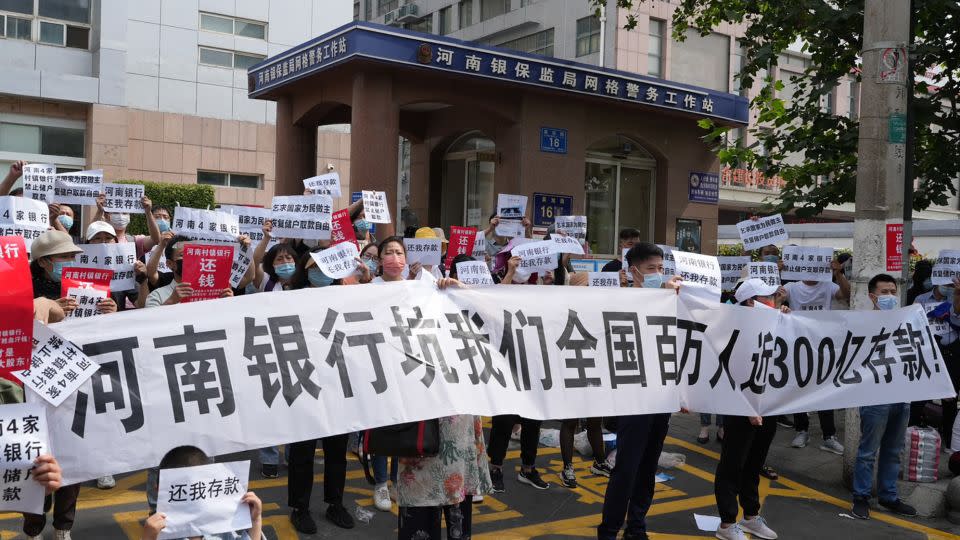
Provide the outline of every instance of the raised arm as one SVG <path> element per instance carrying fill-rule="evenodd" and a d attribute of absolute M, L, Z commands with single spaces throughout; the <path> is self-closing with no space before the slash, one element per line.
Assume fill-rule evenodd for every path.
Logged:
<path fill-rule="evenodd" d="M 836 295 L 836 299 L 841 300 L 847 300 L 850 298 L 851 290 L 851 286 L 849 281 L 843 271 L 843 265 L 834 259 L 831 263 L 831 268 L 835 279 L 840 288 Z"/>
<path fill-rule="evenodd" d="M 22 176 L 23 168 L 27 163 L 26 161 L 19 160 L 14 162 L 10 165 L 8 173 L 0 184 L 0 196 L 4 196 L 8 195 L 12 189 L 12 187 L 18 179 Z"/>
<path fill-rule="evenodd" d="M 265 220 L 262 228 L 263 234 L 263 238 L 258 244 L 254 253 L 253 264 L 256 268 L 253 280 L 255 287 L 260 288 L 263 281 L 264 274 L 262 264 L 268 246 L 271 239 L 272 225 L 272 220 Z"/>
<path fill-rule="evenodd" d="M 154 246 L 160 243 L 161 234 L 155 218 L 152 212 L 152 202 L 150 198 L 145 195 L 141 199 L 141 203 L 145 213 L 145 218 L 151 242 L 149 244 L 145 242 L 143 247 L 144 251 L 148 251 Z"/>

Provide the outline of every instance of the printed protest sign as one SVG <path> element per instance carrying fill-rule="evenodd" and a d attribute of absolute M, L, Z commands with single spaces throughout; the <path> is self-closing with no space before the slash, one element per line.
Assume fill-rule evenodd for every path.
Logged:
<path fill-rule="evenodd" d="M 84 244 L 80 246 L 84 251 L 76 255 L 75 262 L 79 265 L 113 270 L 113 275 L 110 287 L 111 291 L 123 291 L 135 289 L 136 285 L 134 267 L 137 259 L 135 243 L 127 242 L 125 243 L 101 244 Z"/>
<path fill-rule="evenodd" d="M 744 270 L 751 260 L 750 256 L 721 256 L 716 258 L 720 265 L 722 281 L 722 290 L 731 291 L 736 287 L 736 283 L 744 276 Z"/>
<path fill-rule="evenodd" d="M 550 271 L 554 270 L 557 266 L 557 259 L 556 244 L 550 240 L 544 240 L 540 241 L 531 241 L 512 249 L 511 255 L 522 258 L 517 268 L 517 272 L 522 275 Z"/>
<path fill-rule="evenodd" d="M 587 220 L 586 216 L 557 216 L 554 223 L 557 232 L 561 232 L 582 242 L 586 241 L 587 225 Z"/>
<path fill-rule="evenodd" d="M 672 276 L 677 275 L 677 271 L 674 254 L 677 248 L 672 246 L 656 244 L 663 252 L 663 263 L 665 280 Z"/>
<path fill-rule="evenodd" d="M 473 257 L 484 257 L 486 254 L 486 238 L 484 234 L 478 233 L 474 240 L 473 248 L 471 253 Z"/>
<path fill-rule="evenodd" d="M 241 233 L 239 223 L 238 216 L 226 211 L 208 210 L 183 207 L 176 207 L 174 216 L 172 229 L 177 234 L 191 239 L 215 242 L 236 242 Z"/>
<path fill-rule="evenodd" d="M 759 262 L 750 262 L 748 265 L 748 278 L 759 278 L 769 285 L 779 286 L 781 283 L 779 269 L 777 263 Z"/>
<path fill-rule="evenodd" d="M 54 183 L 53 202 L 81 205 L 96 205 L 97 199 L 103 191 L 103 169 L 56 174 Z"/>
<path fill-rule="evenodd" d="M 573 237 L 556 234 L 551 235 L 550 239 L 555 245 L 555 251 L 558 253 L 567 253 L 577 255 L 583 255 L 584 253 L 583 247 L 580 241 Z"/>
<path fill-rule="evenodd" d="M 464 261 L 456 264 L 456 269 L 457 279 L 467 285 L 480 286 L 495 285 L 486 263 L 481 261 Z"/>
<path fill-rule="evenodd" d="M 505 237 L 511 238 L 524 236 L 525 232 L 525 228 L 522 223 L 527 203 L 527 197 L 522 195 L 498 194 L 497 217 L 499 218 L 499 222 L 496 228 L 496 234 Z"/>
<path fill-rule="evenodd" d="M 740 237 L 746 250 L 750 250 L 759 249 L 767 245 L 775 245 L 785 243 L 789 238 L 782 215 L 778 214 L 772 216 L 768 216 L 755 221 L 750 219 L 739 222 L 737 225 Z"/>
<path fill-rule="evenodd" d="M 0 302 L 0 375 L 29 367 L 33 332 L 33 290 L 27 250 L 23 238 L 15 236 L 0 236 Z"/>
<path fill-rule="evenodd" d="M 362 195 L 364 214 L 366 221 L 373 223 L 382 223 L 387 224 L 392 222 L 391 215 L 385 192 L 381 191 L 371 191 L 363 190 Z"/>
<path fill-rule="evenodd" d="M 343 209 L 337 211 L 332 214 L 331 227 L 331 245 L 335 245 L 344 242 L 351 242 L 359 247 L 348 209 Z"/>
<path fill-rule="evenodd" d="M 781 279 L 789 281 L 832 281 L 832 274 L 831 263 L 833 259 L 833 248 L 794 246 L 784 246 L 782 259 L 784 268 L 781 272 Z"/>
<path fill-rule="evenodd" d="M 332 172 L 327 174 L 312 177 L 303 180 L 304 187 L 310 190 L 317 195 L 330 195 L 333 197 L 341 197 L 340 178 L 338 172 Z"/>
<path fill-rule="evenodd" d="M 251 525 L 250 507 L 240 501 L 248 489 L 248 479 L 250 464 L 248 460 L 168 469 L 161 469 L 159 473 L 157 511 L 166 515 L 166 526 L 159 535 L 159 539 L 204 537 L 211 535 L 249 529 Z"/>
<path fill-rule="evenodd" d="M 450 239 L 448 244 L 445 262 L 445 268 L 450 269 L 454 258 L 459 255 L 472 255 L 477 234 L 477 229 L 473 227 L 450 226 Z"/>
<path fill-rule="evenodd" d="M 25 199 L 37 201 L 44 203 L 52 203 L 54 187 L 56 175 L 56 167 L 51 164 L 28 164 L 23 167 L 23 172 L 22 179 Z"/>
<path fill-rule="evenodd" d="M 25 197 L 3 196 L 0 199 L 0 236 L 18 236 L 24 239 L 26 250 L 30 250 L 33 241 L 49 228 L 49 208 L 45 203 L 38 200 L 33 200 Z"/>
<path fill-rule="evenodd" d="M 221 205 L 218 209 L 236 216 L 238 221 L 240 234 L 249 236 L 255 247 L 263 238 L 263 233 L 262 229 L 265 220 L 271 219 L 272 214 L 272 210 L 268 208 L 233 205 Z M 268 249 L 278 242 L 273 237 L 268 245 Z"/>
<path fill-rule="evenodd" d="M 184 298 L 181 302 L 194 302 L 220 298 L 222 291 L 230 285 L 231 270 L 234 256 L 234 246 L 195 244 L 185 244 L 182 262 L 182 274 L 183 282 L 190 283 L 193 293 L 190 297 Z"/>
<path fill-rule="evenodd" d="M 322 251 L 310 253 L 311 257 L 316 263 L 319 269 L 327 276 L 334 279 L 342 279 L 351 276 L 356 272 L 358 264 L 356 260 L 359 256 L 359 251 L 354 243 L 350 242 L 342 242 Z"/>
<path fill-rule="evenodd" d="M 960 250 L 941 250 L 934 265 L 931 277 L 931 281 L 933 285 L 949 285 L 953 283 L 953 279 L 960 276 Z"/>
<path fill-rule="evenodd" d="M 720 265 L 716 257 L 712 256 L 678 250 L 672 252 L 675 261 L 676 275 L 682 277 L 684 286 L 697 285 L 706 289 L 712 299 L 719 300 L 721 293 L 721 285 L 722 281 Z"/>
<path fill-rule="evenodd" d="M 253 253 L 255 249 L 252 244 L 247 245 L 239 244 L 234 245 L 234 259 L 231 266 L 230 285 L 233 288 L 238 288 L 241 281 L 252 263 Z"/>
<path fill-rule="evenodd" d="M 144 185 L 126 184 L 103 183 L 102 186 L 105 197 L 104 211 L 110 213 L 114 212 L 121 213 L 144 213 L 141 199 L 144 197 L 145 189 Z"/>
<path fill-rule="evenodd" d="M 272 236 L 280 238 L 323 239 L 329 239 L 331 235 L 332 201 L 330 195 L 312 195 L 308 196 L 274 196 L 272 204 Z"/>
<path fill-rule="evenodd" d="M 69 289 L 78 288 L 92 288 L 104 291 L 108 296 L 110 293 L 110 287 L 114 274 L 113 270 L 93 267 L 70 266 L 63 269 L 61 280 L 61 297 L 67 296 Z"/>
<path fill-rule="evenodd" d="M 98 303 L 102 300 L 106 299 L 108 295 L 106 291 L 90 287 L 71 287 L 67 292 L 66 296 L 74 299 L 77 303 L 77 307 L 72 311 L 66 314 L 66 318 L 75 318 L 90 317 L 102 314 L 101 310 L 98 307 Z"/>
<path fill-rule="evenodd" d="M 0 510 L 42 514 L 45 494 L 45 488 L 33 478 L 31 471 L 35 465 L 34 460 L 39 456 L 50 453 L 46 412 L 41 402 L 4 404 L 0 409 L 0 425 L 5 426 L 0 435 L 0 442 L 5 450 L 0 457 L 0 467 L 4 472 L 0 480 Z"/>
<path fill-rule="evenodd" d="M 406 261 L 409 266 L 419 262 L 421 265 L 430 266 L 435 266 L 440 264 L 441 260 L 441 240 L 434 238 L 424 238 L 418 239 L 404 238 L 403 240 L 406 252 Z"/>
<path fill-rule="evenodd" d="M 32 390 L 55 407 L 59 406 L 65 399 L 71 395 L 99 369 L 100 365 L 92 361 L 75 345 L 58 334 L 47 326 L 39 322 L 35 322 L 33 328 L 35 344 L 32 353 L 32 364 L 28 369 L 16 374 L 26 387 Z"/>
<path fill-rule="evenodd" d="M 619 272 L 588 272 L 588 286 L 593 287 L 620 287 L 620 283 Z"/>

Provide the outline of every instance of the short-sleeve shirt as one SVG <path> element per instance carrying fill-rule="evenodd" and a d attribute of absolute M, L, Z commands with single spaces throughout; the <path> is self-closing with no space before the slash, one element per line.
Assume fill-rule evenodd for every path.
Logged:
<path fill-rule="evenodd" d="M 797 311 L 823 311 L 832 309 L 832 302 L 835 296 L 840 289 L 838 284 L 831 282 L 819 282 L 811 286 L 799 281 L 786 284 L 784 288 L 787 292 L 789 296 L 789 303 L 792 310 Z"/>

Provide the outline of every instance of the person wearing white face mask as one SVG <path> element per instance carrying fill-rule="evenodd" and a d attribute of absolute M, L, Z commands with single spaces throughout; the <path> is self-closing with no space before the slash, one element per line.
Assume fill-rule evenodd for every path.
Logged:
<path fill-rule="evenodd" d="M 136 242 L 136 258 L 140 259 L 155 246 L 160 243 L 160 237 L 161 233 L 152 206 L 152 202 L 148 196 L 142 196 L 141 201 L 148 230 L 150 236 L 136 235 L 138 236 L 128 235 L 126 231 L 131 219 L 129 213 L 108 213 L 103 209 L 106 202 L 105 195 L 101 194 L 97 199 L 97 205 L 98 209 L 94 217 L 94 221 L 100 220 L 109 222 L 115 230 L 117 243 Z"/>
<path fill-rule="evenodd" d="M 877 461 L 877 492 L 880 506 L 893 513 L 906 516 L 917 516 L 917 510 L 898 499 L 897 480 L 900 470 L 900 452 L 903 446 L 910 410 L 910 403 L 894 403 L 882 405 L 860 407 L 861 438 L 857 452 L 853 480 L 853 500 L 852 515 L 860 519 L 868 519 L 870 512 L 870 499 L 874 485 L 874 465 Z M 893 310 L 899 307 L 897 280 L 888 274 L 877 274 L 868 283 L 869 296 L 876 310 Z"/>

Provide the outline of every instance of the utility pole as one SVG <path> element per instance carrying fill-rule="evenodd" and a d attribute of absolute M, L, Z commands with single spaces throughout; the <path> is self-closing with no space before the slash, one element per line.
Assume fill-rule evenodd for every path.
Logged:
<path fill-rule="evenodd" d="M 909 267 L 906 261 L 911 240 L 902 233 L 909 233 L 909 219 L 905 225 L 905 185 L 907 146 L 907 111 L 909 88 L 908 46 L 911 41 L 911 0 L 865 0 L 862 61 L 861 105 L 858 147 L 858 163 L 855 205 L 854 242 L 855 249 L 853 266 L 851 309 L 860 310 L 872 309 L 867 290 L 868 281 L 876 274 L 887 273 L 899 278 L 902 299 Z M 843 465 L 843 478 L 846 485 L 852 485 L 853 469 L 860 436 L 859 410 L 853 407 L 846 412 Z M 899 230 L 902 254 L 888 248 L 888 230 L 894 240 Z M 912 178 L 909 192 L 912 196 Z"/>

